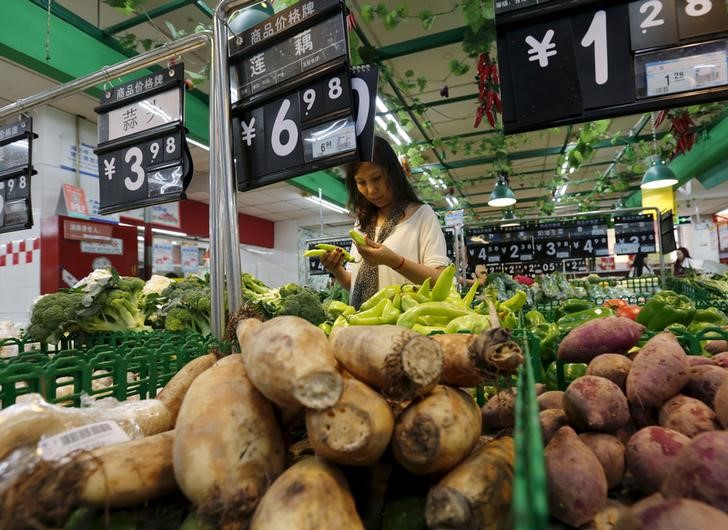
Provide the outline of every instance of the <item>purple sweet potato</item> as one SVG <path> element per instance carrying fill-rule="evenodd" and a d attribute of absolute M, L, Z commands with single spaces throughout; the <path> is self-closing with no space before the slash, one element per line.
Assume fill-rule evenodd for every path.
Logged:
<path fill-rule="evenodd" d="M 716 393 L 721 386 L 728 378 L 728 370 L 717 366 L 700 365 L 691 367 L 689 374 L 690 379 L 683 390 L 684 394 L 698 399 L 709 406 L 713 407 Z"/>
<path fill-rule="evenodd" d="M 705 344 L 704 348 L 707 352 L 715 355 L 724 352 L 728 352 L 728 341 L 724 340 L 711 340 Z"/>
<path fill-rule="evenodd" d="M 715 366 L 716 364 L 713 358 L 696 355 L 688 355 L 688 361 L 691 368 L 695 366 L 706 365 L 711 365 Z"/>
<path fill-rule="evenodd" d="M 586 374 L 598 376 L 606 378 L 614 382 L 624 393 L 626 386 L 626 379 L 632 365 L 632 361 L 624 355 L 608 353 L 599 355 L 592 360 L 587 367 Z"/>
<path fill-rule="evenodd" d="M 603 467 L 592 451 L 581 441 L 572 428 L 564 425 L 553 437 L 545 449 L 545 460 L 550 510 L 554 517 L 567 524 L 574 526 L 579 526 L 588 522 L 607 504 L 607 482 Z"/>
<path fill-rule="evenodd" d="M 711 431 L 721 429 L 715 412 L 702 402 L 696 399 L 686 396 L 682 394 L 678 394 L 669 400 L 660 408 L 659 415 L 659 424 L 664 427 L 680 432 L 686 436 L 692 438 L 703 432 Z"/>
<path fill-rule="evenodd" d="M 728 368 L 728 352 L 722 352 L 716 355 L 715 355 L 711 358 L 714 363 L 715 364 L 723 368 Z"/>
<path fill-rule="evenodd" d="M 622 515 L 613 530 L 708 530 L 728 528 L 728 515 L 706 504 L 688 499 L 668 499 L 656 504 L 652 504 L 640 509 L 633 507 Z"/>
<path fill-rule="evenodd" d="M 608 499 L 606 506 L 595 515 L 592 521 L 580 528 L 580 530 L 613 530 L 615 524 L 620 518 L 629 508 L 620 502 L 612 499 Z"/>
<path fill-rule="evenodd" d="M 564 391 L 553 390 L 555 391 L 548 391 L 538 396 L 537 401 L 539 406 L 539 410 L 542 411 L 550 409 L 563 409 L 563 399 Z"/>
<path fill-rule="evenodd" d="M 565 362 L 589 362 L 598 355 L 611 352 L 626 352 L 636 345 L 645 328 L 631 319 L 615 316 L 595 319 L 580 325 L 569 332 L 559 346 L 557 354 L 559 359 Z"/>
<path fill-rule="evenodd" d="M 698 434 L 678 455 L 671 471 L 664 482 L 661 489 L 663 496 L 670 498 L 678 497 L 694 499 L 708 504 L 723 511 L 728 513 L 728 431 L 715 431 Z M 728 528 L 727 524 L 719 528 Z M 705 528 L 718 528 L 714 526 Z"/>
<path fill-rule="evenodd" d="M 481 409 L 483 424 L 483 428 L 488 429 L 509 427 L 514 425 L 514 416 L 516 396 L 516 388 L 512 387 L 500 391 L 491 397 Z M 541 394 L 545 387 L 541 383 L 535 385 L 537 396 Z"/>
<path fill-rule="evenodd" d="M 617 385 L 606 378 L 590 375 L 586 375 L 576 379 L 566 389 L 563 401 L 564 410 L 571 425 L 580 430 L 591 430 L 605 432 L 611 432 L 626 424 L 630 418 L 627 399 Z"/>
<path fill-rule="evenodd" d="M 568 425 L 568 419 L 562 409 L 547 409 L 539 413 L 539 420 L 544 444 L 548 444 L 556 432 L 562 427 Z"/>
<path fill-rule="evenodd" d="M 625 470 L 625 446 L 614 436 L 609 434 L 599 433 L 583 433 L 578 436 L 595 455 L 600 462 L 604 470 L 607 481 L 608 488 L 611 489 L 617 486 L 621 483 Z"/>
<path fill-rule="evenodd" d="M 640 349 L 640 353 L 634 360 L 626 382 L 628 400 L 645 408 L 659 407 L 666 401 L 679 392 L 688 381 L 689 377 L 689 363 L 683 349 L 671 333 L 660 333 L 651 339 Z"/>
<path fill-rule="evenodd" d="M 657 426 L 653 426 L 642 429 L 633 435 L 626 445 L 626 461 L 628 470 L 634 477 L 637 482 L 646 493 L 652 493 L 659 490 L 664 480 L 672 469 L 677 456 L 683 447 L 690 443 L 690 439 L 679 432 Z"/>
<path fill-rule="evenodd" d="M 716 415 L 724 429 L 728 429 L 728 382 L 724 382 L 716 394 L 714 402 Z"/>
<path fill-rule="evenodd" d="M 634 403 L 629 403 L 629 406 L 631 418 L 635 426 L 639 429 L 658 424 L 658 413 L 659 409 L 653 408 L 646 408 Z"/>
<path fill-rule="evenodd" d="M 627 424 L 621 427 L 612 433 L 615 436 L 619 439 L 622 444 L 626 446 L 630 438 L 636 433 L 638 429 L 635 424 L 631 419 Z"/>

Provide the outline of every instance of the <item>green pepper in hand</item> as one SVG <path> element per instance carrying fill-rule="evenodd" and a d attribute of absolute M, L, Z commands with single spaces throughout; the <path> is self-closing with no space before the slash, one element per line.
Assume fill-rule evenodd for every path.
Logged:
<path fill-rule="evenodd" d="M 649 331 L 661 331 L 671 324 L 678 323 L 688 326 L 692 320 L 696 312 L 694 304 L 687 296 L 677 294 L 673 291 L 666 290 L 655 294 L 643 307 L 637 317 L 637 322 L 645 326 Z"/>

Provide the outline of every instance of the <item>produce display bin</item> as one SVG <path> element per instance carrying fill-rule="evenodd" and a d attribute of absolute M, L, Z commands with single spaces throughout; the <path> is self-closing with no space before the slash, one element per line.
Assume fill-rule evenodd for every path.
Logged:
<path fill-rule="evenodd" d="M 0 347 L 9 344 L 17 345 L 19 352 L 17 356 L 0 359 L 0 406 L 5 407 L 14 404 L 19 397 L 29 393 L 39 393 L 50 403 L 79 406 L 84 395 L 96 398 L 113 397 L 120 401 L 135 397 L 142 399 L 155 397 L 158 391 L 190 360 L 205 354 L 216 345 L 214 339 L 193 333 L 158 332 L 116 334 L 80 339 L 68 339 L 65 344 L 77 347 L 64 349 L 61 344 L 57 348 L 31 349 L 39 345 L 15 339 L 0 341 Z"/>
<path fill-rule="evenodd" d="M 728 299 L 720 296 L 688 280 L 671 276 L 667 278 L 666 285 L 667 288 L 674 291 L 679 294 L 687 296 L 694 302 L 695 306 L 699 309 L 714 307 L 728 313 Z"/>

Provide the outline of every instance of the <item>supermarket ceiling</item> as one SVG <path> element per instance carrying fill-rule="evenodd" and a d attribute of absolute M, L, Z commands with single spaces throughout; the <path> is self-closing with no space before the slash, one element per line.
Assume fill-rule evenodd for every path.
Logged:
<path fill-rule="evenodd" d="M 431 0 L 390 1 L 378 8 L 378 2 L 347 0 L 357 25 L 349 40 L 360 59 L 377 62 L 386 74 L 380 77 L 379 94 L 387 109 L 379 108 L 379 134 L 400 143 L 400 150 L 408 154 L 417 191 L 441 212 L 453 207 L 467 207 L 477 220 L 497 219 L 501 212 L 486 205 L 498 171 L 505 168 L 511 173 L 510 184 L 517 196 L 516 214 L 533 216 L 553 208 L 557 213 L 610 207 L 635 200 L 644 167 L 644 157 L 653 152 L 650 116 L 632 115 L 597 123 L 566 126 L 505 137 L 484 118 L 477 128 L 473 126 L 478 105 L 477 59 L 467 55 L 466 21 L 473 24 L 473 13 L 464 14 L 462 6 L 472 3 Z M 47 0 L 13 0 L 43 23 L 31 37 L 37 48 L 35 55 L 22 49 L 25 44 L 11 41 L 13 31 L 7 31 L 4 44 L 0 36 L 0 97 L 4 103 L 28 96 L 61 81 L 80 76 L 144 50 L 144 46 L 155 45 L 211 25 L 212 0 L 54 0 L 51 4 L 51 27 L 48 52 L 52 61 L 45 61 Z M 319 186 L 330 201 L 341 204 L 346 200 L 338 174 L 332 172 L 296 179 L 287 184 L 239 195 L 240 210 L 276 221 L 318 216 L 317 205 L 301 200 L 301 194 L 316 194 Z M 682 214 L 715 212 L 728 206 L 728 166 L 708 168 L 712 176 L 677 194 Z M 697 144 L 711 142 L 728 151 L 728 138 L 723 145 L 711 133 L 728 115 L 722 103 L 690 108 Z M 207 104 L 206 49 L 184 56 L 185 69 L 198 83 L 189 96 Z M 207 151 L 193 147 L 196 172 L 189 192 L 192 199 L 207 200 Z M 93 120 L 97 94 L 92 91 L 57 102 L 54 106 Z M 95 48 L 82 57 L 59 58 L 63 38 L 93 38 Z M 667 152 L 671 151 L 669 130 L 673 122 L 668 117 L 655 129 L 659 147 Z M 690 151 L 673 162 L 686 170 L 678 174 L 683 184 L 698 176 L 695 164 L 678 164 L 694 154 Z M 207 139 L 206 123 L 188 123 L 192 136 L 204 143 Z M 280 10 L 292 2 L 275 0 L 273 7 Z M 128 11 L 111 6 L 128 5 Z"/>

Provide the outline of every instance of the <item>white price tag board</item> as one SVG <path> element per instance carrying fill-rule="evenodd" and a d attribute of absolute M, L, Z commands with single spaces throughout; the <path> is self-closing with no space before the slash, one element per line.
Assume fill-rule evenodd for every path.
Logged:
<path fill-rule="evenodd" d="M 726 51 L 722 50 L 683 58 L 646 63 L 646 74 L 647 96 L 657 96 L 719 86 L 728 84 L 728 60 Z"/>
<path fill-rule="evenodd" d="M 351 151 L 356 148 L 356 137 L 355 126 L 353 122 L 346 122 L 344 123 L 336 122 L 329 127 L 332 130 L 326 130 L 313 134 L 304 140 L 311 143 L 311 155 L 313 159 L 328 157 L 339 153 Z"/>
<path fill-rule="evenodd" d="M 620 255 L 631 254 L 635 254 L 639 253 L 640 249 L 640 243 L 617 243 L 614 247 L 614 253 Z"/>
<path fill-rule="evenodd" d="M 57 460 L 70 453 L 77 450 L 90 450 L 99 447 L 131 441 L 129 437 L 115 421 L 104 421 L 78 427 L 44 439 L 39 442 L 39 447 L 41 455 L 44 460 Z"/>
<path fill-rule="evenodd" d="M 458 226 L 458 225 L 462 226 L 464 222 L 464 210 L 460 209 L 458 210 L 453 210 L 446 212 L 445 217 L 445 225 L 448 226 Z"/>
<path fill-rule="evenodd" d="M 149 96 L 142 100 L 136 101 L 120 108 L 115 109 L 100 117 L 98 129 L 100 143 L 148 130 L 172 122 L 179 121 L 181 114 L 180 104 L 181 100 L 179 89 L 175 89 Z"/>

